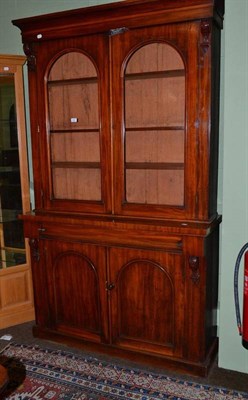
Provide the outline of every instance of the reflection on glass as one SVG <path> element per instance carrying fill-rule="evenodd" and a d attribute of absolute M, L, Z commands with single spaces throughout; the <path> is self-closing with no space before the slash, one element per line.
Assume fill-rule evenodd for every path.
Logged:
<path fill-rule="evenodd" d="M 1 244 L 0 265 L 0 269 L 6 268 L 25 263 L 26 261 L 25 247 L 22 222 L 17 219 L 18 214 L 22 213 L 22 201 L 19 162 L 18 143 L 15 103 L 15 98 L 14 75 L 0 75 L 0 240 Z"/>

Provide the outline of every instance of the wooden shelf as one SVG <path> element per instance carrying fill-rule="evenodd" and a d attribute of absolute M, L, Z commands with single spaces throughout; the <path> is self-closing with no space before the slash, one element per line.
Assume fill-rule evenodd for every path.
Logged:
<path fill-rule="evenodd" d="M 166 130 L 173 131 L 184 130 L 185 128 L 184 126 L 180 125 L 176 126 L 156 126 L 146 127 L 148 126 L 140 127 L 128 127 L 125 129 L 127 132 L 131 131 L 135 132 L 135 131 L 139 132 L 148 131 L 168 131 Z"/>
<path fill-rule="evenodd" d="M 19 168 L 18 167 L 6 166 L 0 166 L 0 171 L 1 173 L 8 172 L 19 172 Z"/>
<path fill-rule="evenodd" d="M 100 132 L 99 128 L 84 128 L 80 129 L 76 128 L 77 129 L 71 128 L 64 128 L 66 129 L 62 129 L 50 130 L 50 133 L 84 133 L 87 132 L 85 133 L 93 132 L 91 133 Z"/>
<path fill-rule="evenodd" d="M 177 70 L 157 71 L 142 72 L 136 73 L 126 74 L 125 76 L 125 80 L 132 80 L 151 79 L 165 78 L 184 77 L 185 75 L 185 70 L 183 69 L 179 69 Z"/>
<path fill-rule="evenodd" d="M 48 81 L 48 84 L 49 88 L 51 86 L 71 85 L 84 84 L 88 84 L 97 83 L 98 79 L 97 77 L 87 77 L 83 78 L 72 79 L 56 80 L 52 80 Z"/>
<path fill-rule="evenodd" d="M 144 170 L 142 169 L 153 170 L 183 170 L 184 168 L 184 164 L 182 163 L 166 163 L 146 162 L 140 162 L 142 163 L 136 162 L 127 162 L 125 165 L 126 169 L 139 169 Z"/>

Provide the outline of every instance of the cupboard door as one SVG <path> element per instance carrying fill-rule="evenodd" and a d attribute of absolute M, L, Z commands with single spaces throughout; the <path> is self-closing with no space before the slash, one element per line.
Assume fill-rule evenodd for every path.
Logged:
<path fill-rule="evenodd" d="M 194 200 L 194 192 L 196 188 L 196 163 L 192 161 L 197 159 L 195 140 L 196 131 L 195 126 L 197 111 L 196 91 L 197 77 L 197 46 L 193 47 L 197 37 L 196 30 L 186 24 L 180 27 L 171 25 L 166 26 L 141 29 L 136 32 L 126 32 L 113 38 L 113 62 L 114 96 L 122 100 L 114 107 L 117 123 L 114 134 L 116 152 L 115 165 L 115 176 L 117 191 L 115 199 L 115 208 L 118 213 L 133 215 L 157 215 L 171 218 L 188 216 L 193 212 Z M 196 77 L 195 82 L 191 81 L 192 76 Z M 190 49 L 189 43 L 193 44 Z"/>
<path fill-rule="evenodd" d="M 40 98 L 39 110 L 44 110 L 44 118 L 41 118 L 41 153 L 40 164 L 44 158 L 47 162 L 43 172 L 43 185 L 42 189 L 43 197 L 41 207 L 66 211 L 109 212 L 111 207 L 110 202 L 111 195 L 110 175 L 111 167 L 109 163 L 110 158 L 109 106 L 108 108 L 109 96 L 108 49 L 106 37 L 85 37 L 80 39 L 62 40 L 55 43 L 42 44 L 39 50 L 39 65 L 43 65 L 37 72 L 38 83 L 45 92 L 45 105 Z M 43 121 L 47 121 L 46 126 Z"/>
<path fill-rule="evenodd" d="M 86 339 L 96 342 L 103 342 L 107 340 L 108 332 L 108 318 L 107 314 L 105 281 L 106 281 L 105 249 L 92 245 L 81 245 L 67 242 L 53 241 L 46 240 L 44 243 L 44 251 L 45 259 L 44 274 L 46 274 L 49 315 L 49 324 L 51 329 L 61 333 Z M 40 288 L 41 293 L 45 288 Z"/>
<path fill-rule="evenodd" d="M 178 356 L 182 355 L 184 316 L 184 281 L 183 258 L 181 254 L 175 254 L 157 251 L 111 248 L 110 253 L 110 271 L 112 338 L 113 343 L 119 347 L 142 352 L 157 353 L 164 355 L 174 355 Z"/>

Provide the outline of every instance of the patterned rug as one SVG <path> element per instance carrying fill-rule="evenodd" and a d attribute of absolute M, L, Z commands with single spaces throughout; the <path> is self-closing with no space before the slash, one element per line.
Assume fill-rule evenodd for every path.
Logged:
<path fill-rule="evenodd" d="M 159 400 L 163 399 L 180 400 L 237 400 L 248 399 L 248 394 L 184 381 L 162 375 L 124 367 L 119 365 L 108 363 L 92 357 L 85 357 L 76 355 L 69 352 L 44 349 L 37 346 L 30 346 L 11 343 L 0 355 L 0 362 L 8 368 L 10 379 L 9 385 L 0 396 L 0 400 L 39 400 L 43 399 L 52 400 L 62 399 L 67 400 L 115 400 L 119 399 L 140 400 Z"/>

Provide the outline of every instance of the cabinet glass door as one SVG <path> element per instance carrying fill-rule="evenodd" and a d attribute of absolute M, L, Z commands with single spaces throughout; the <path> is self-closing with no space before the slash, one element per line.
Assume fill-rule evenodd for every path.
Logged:
<path fill-rule="evenodd" d="M 99 119 L 98 80 L 96 69 L 92 61 L 85 54 L 78 52 L 70 52 L 58 58 L 51 68 L 48 78 L 48 96 L 50 127 L 50 134 L 52 195 L 54 199 L 92 201 L 102 201 L 101 192 L 100 143 L 99 134 L 100 130 Z"/>
<path fill-rule="evenodd" d="M 184 173 L 185 151 L 185 70 L 183 61 L 178 51 L 166 43 L 160 42 L 146 44 L 135 52 L 128 61 L 125 72 L 124 79 L 125 134 L 124 139 L 124 165 L 125 199 L 126 203 L 177 206 L 184 206 Z"/>
<path fill-rule="evenodd" d="M 0 329 L 34 320 L 33 293 L 28 240 L 24 238 L 23 221 L 17 216 L 30 212 L 29 177 L 27 155 L 26 132 L 23 85 L 23 66 L 26 60 L 24 56 L 6 55 L 0 55 L 0 247 Z"/>
<path fill-rule="evenodd" d="M 19 155 L 16 110 L 15 85 L 14 74 L 0 74 L 0 240 L 1 244 L 0 269 L 3 269 L 26 263 L 26 254 L 23 230 L 23 223 L 16 218 L 23 211 Z"/>

